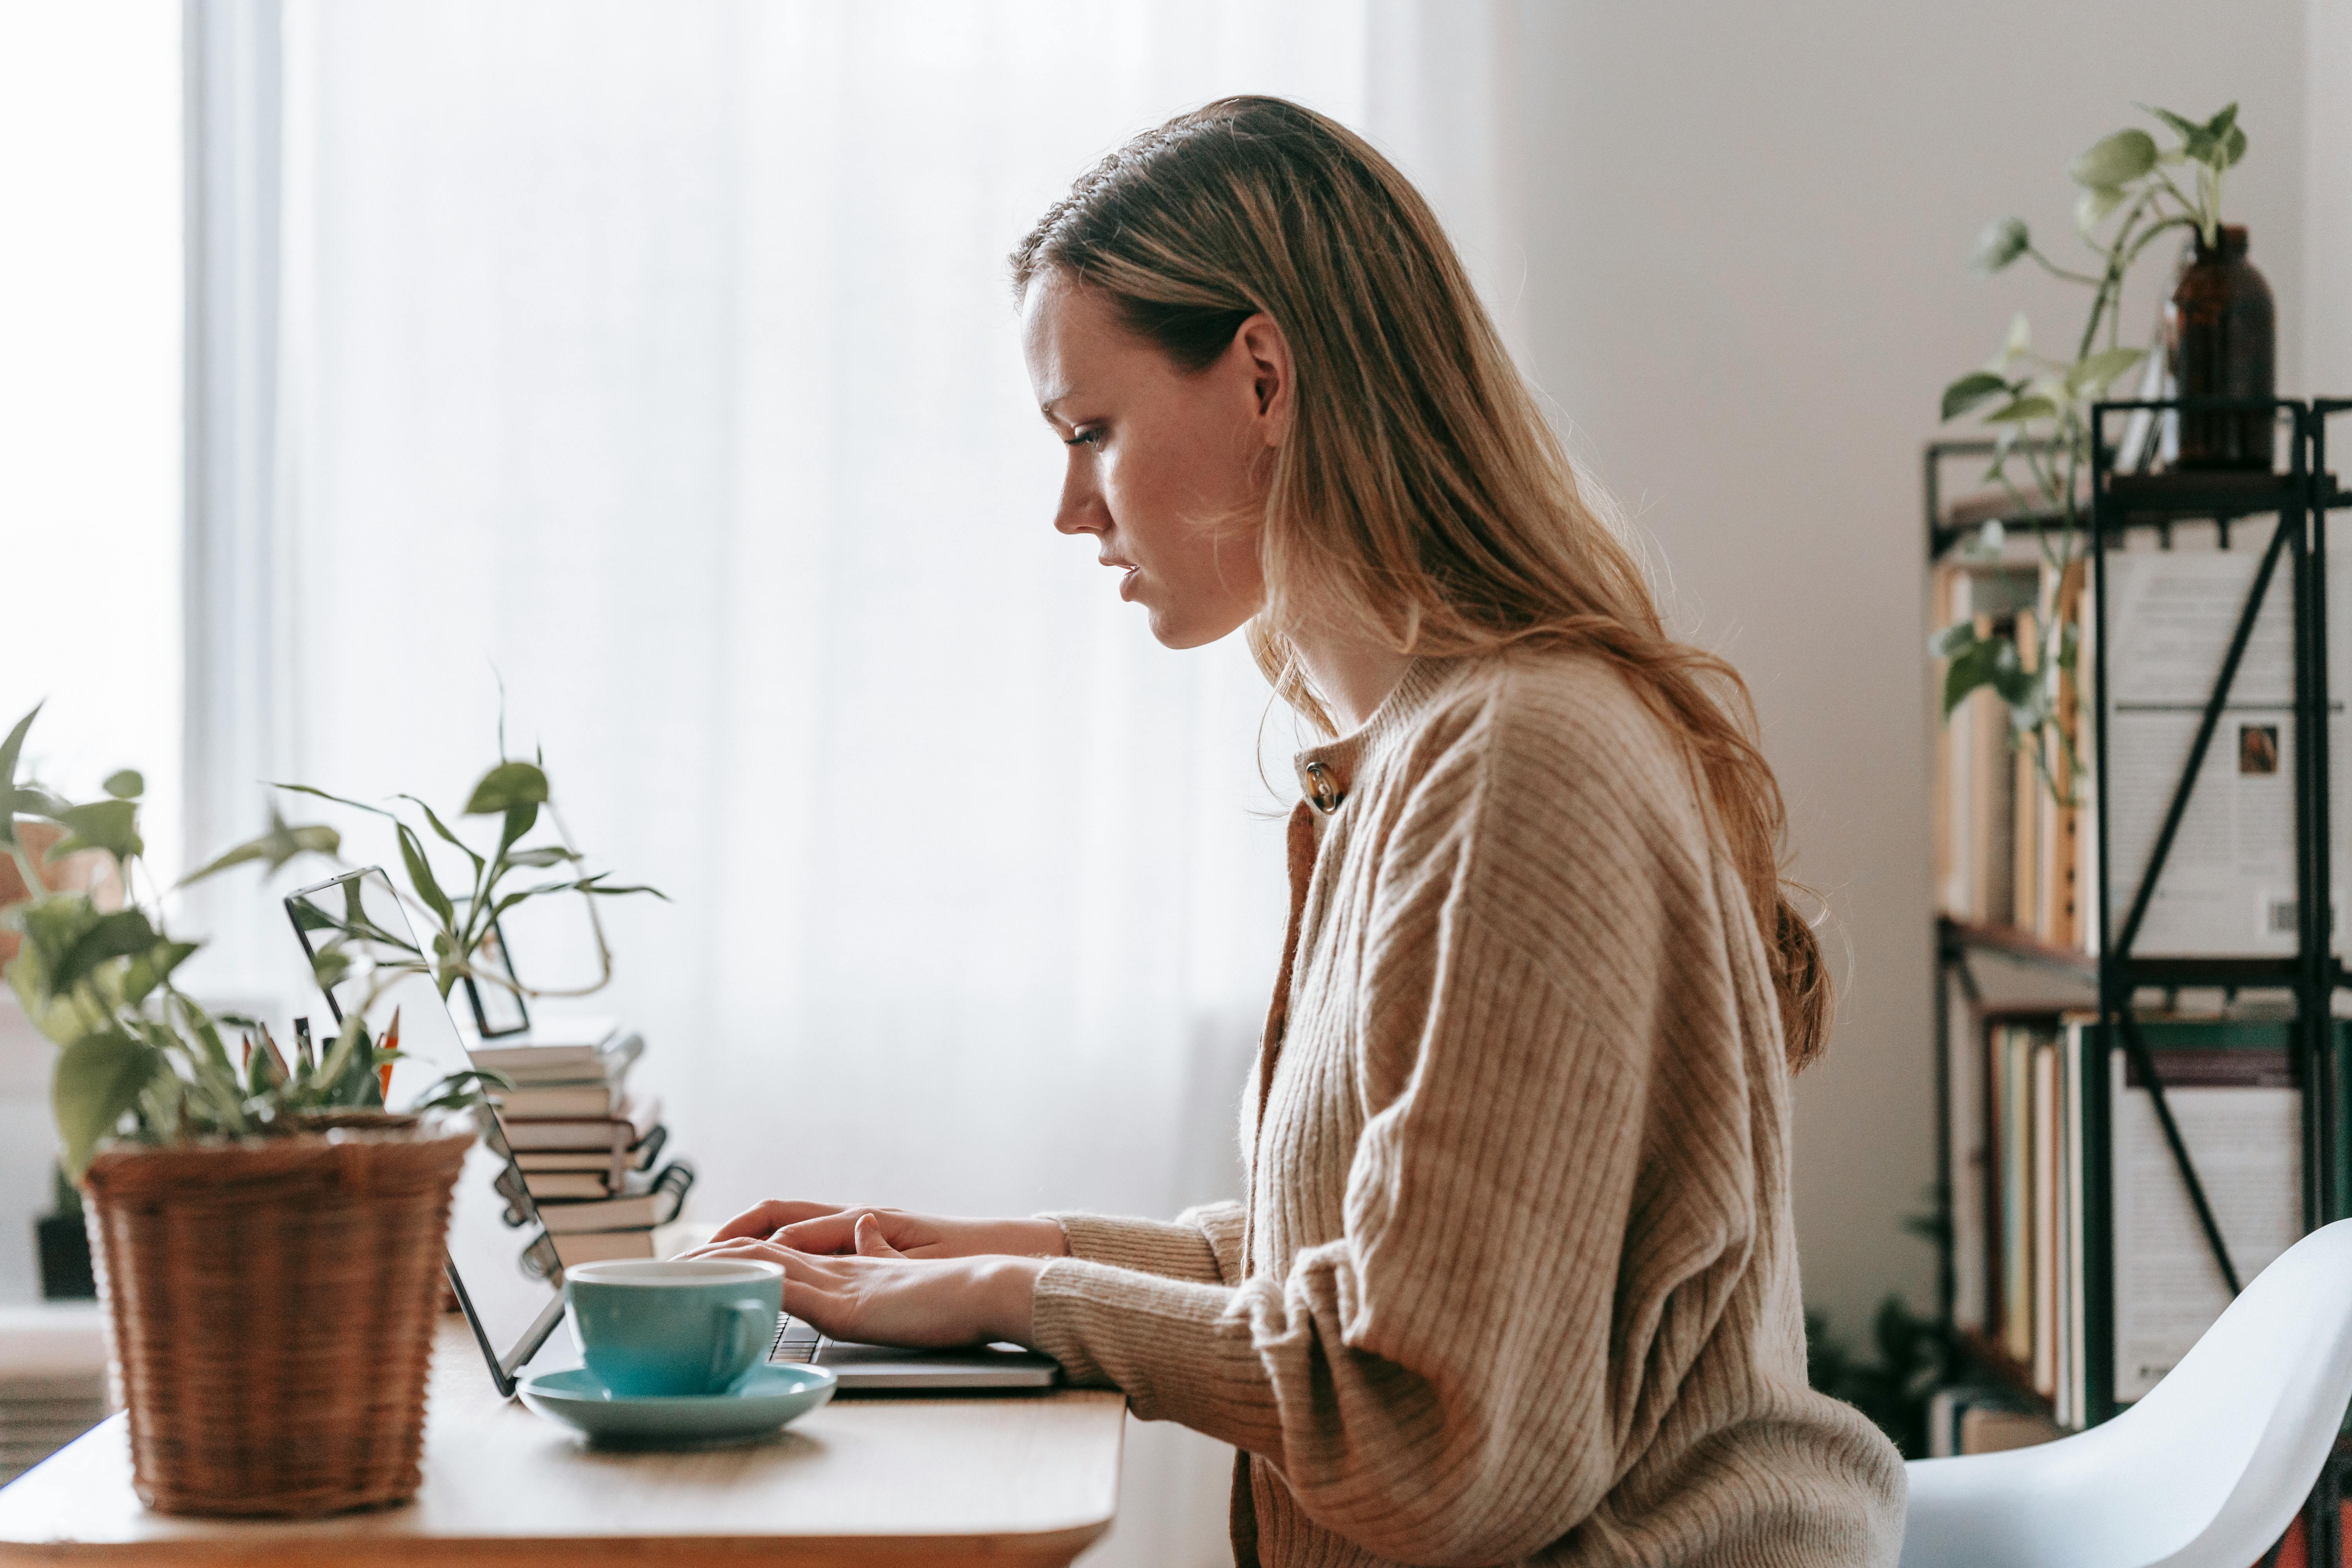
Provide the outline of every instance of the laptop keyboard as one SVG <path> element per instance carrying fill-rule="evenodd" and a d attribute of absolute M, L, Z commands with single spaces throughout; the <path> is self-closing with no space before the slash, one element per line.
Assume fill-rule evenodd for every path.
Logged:
<path fill-rule="evenodd" d="M 783 1315 L 767 1359 L 770 1363 L 811 1363 L 825 1342 L 820 1332 L 812 1326 L 789 1315 Z"/>

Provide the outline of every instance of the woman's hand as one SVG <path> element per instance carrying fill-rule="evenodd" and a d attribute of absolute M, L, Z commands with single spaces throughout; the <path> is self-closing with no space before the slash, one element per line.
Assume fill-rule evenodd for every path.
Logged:
<path fill-rule="evenodd" d="M 852 1248 L 845 1253 L 819 1255 L 747 1234 L 718 1241 L 683 1255 L 691 1258 L 754 1258 L 778 1263 L 784 1268 L 783 1309 L 835 1339 L 927 1348 L 952 1347 L 1007 1340 L 1031 1345 L 1034 1289 L 1047 1262 L 1043 1258 L 994 1255 L 911 1257 L 891 1246 L 875 1212 L 857 1210 L 849 1224 Z M 730 1229 L 778 1205 L 763 1205 L 730 1225 Z M 812 1219 L 850 1212 L 835 1210 Z"/>
<path fill-rule="evenodd" d="M 1066 1238 L 1058 1224 L 1047 1219 L 982 1219 L 940 1217 L 868 1205 L 837 1205 L 800 1201 L 769 1200 L 734 1217 L 714 1234 L 712 1245 L 740 1239 L 760 1239 L 799 1252 L 813 1254 L 847 1254 L 861 1251 L 856 1238 L 860 1223 L 870 1218 L 891 1253 L 911 1258 L 934 1259 L 1000 1255 L 1067 1257 Z"/>

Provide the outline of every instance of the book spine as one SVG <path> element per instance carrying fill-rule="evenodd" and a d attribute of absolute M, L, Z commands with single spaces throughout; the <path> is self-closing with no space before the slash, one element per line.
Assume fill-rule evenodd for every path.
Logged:
<path fill-rule="evenodd" d="M 2011 901 L 2008 921 L 2021 931 L 2041 935 L 2040 907 L 2042 889 L 2039 869 L 2042 812 L 2049 800 L 2039 778 L 2033 742 L 2040 738 L 2019 731 L 2012 722 L 2006 736 L 2011 747 L 2012 795 Z M 2021 668 L 2030 673 L 2037 670 L 2041 624 L 2033 609 L 2020 609 L 2015 618 L 2012 634 Z"/>
<path fill-rule="evenodd" d="M 1949 915 L 1965 918 L 1967 904 L 1964 876 L 1964 856 L 1957 838 L 1965 812 L 1964 769 L 1959 761 L 1959 730 L 1943 714 L 1943 687 L 1948 661 L 1936 661 L 1932 667 L 1931 712 L 1935 713 L 1932 815 L 1935 860 L 1934 874 L 1937 909 Z M 1958 566 L 1947 563 L 1937 567 L 1932 579 L 1932 626 L 1938 632 L 1957 621 L 1956 598 L 1963 591 L 1964 574 Z"/>

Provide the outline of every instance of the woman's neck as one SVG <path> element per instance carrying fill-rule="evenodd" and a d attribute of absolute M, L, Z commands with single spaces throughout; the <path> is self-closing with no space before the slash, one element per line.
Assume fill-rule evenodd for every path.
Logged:
<path fill-rule="evenodd" d="M 1400 683 L 1411 658 L 1383 643 L 1347 630 L 1316 627 L 1286 633 L 1311 685 L 1326 704 L 1339 733 L 1347 734 L 1365 723 Z"/>

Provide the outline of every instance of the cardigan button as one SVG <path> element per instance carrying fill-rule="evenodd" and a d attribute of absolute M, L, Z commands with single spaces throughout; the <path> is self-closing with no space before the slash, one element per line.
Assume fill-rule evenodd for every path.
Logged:
<path fill-rule="evenodd" d="M 1326 815 L 1334 814 L 1344 798 L 1336 786 L 1328 765 L 1318 761 L 1306 763 L 1306 770 L 1312 782 L 1311 798 L 1315 805 Z"/>

